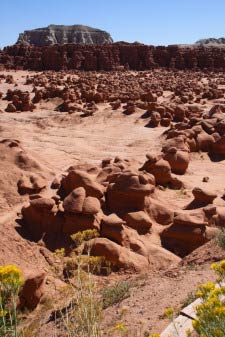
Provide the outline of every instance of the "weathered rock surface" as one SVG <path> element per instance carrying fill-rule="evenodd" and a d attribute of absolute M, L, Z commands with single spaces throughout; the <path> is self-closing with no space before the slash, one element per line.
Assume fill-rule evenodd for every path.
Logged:
<path fill-rule="evenodd" d="M 129 171 L 124 173 L 118 174 L 114 182 L 109 185 L 108 187 L 106 196 L 108 208 L 112 211 L 121 212 L 139 211 L 144 209 L 145 205 L 145 198 L 154 192 L 154 186 L 150 184 L 146 177 L 142 174 L 137 174 Z"/>
<path fill-rule="evenodd" d="M 40 28 L 32 30 L 28 30 L 20 34 L 18 39 L 17 44 L 24 43 L 32 45 L 40 46 L 44 46 L 58 44 L 65 44 L 69 43 L 82 44 L 95 44 L 99 45 L 112 43 L 113 41 L 109 33 L 106 32 L 99 29 L 81 25 L 73 25 L 69 26 L 61 25 L 49 25 L 48 27 Z"/>
<path fill-rule="evenodd" d="M 173 224 L 165 229 L 161 234 L 162 243 L 164 247 L 175 253 L 177 255 L 182 257 L 188 254 L 208 241 L 206 233 L 206 227 L 207 223 L 204 219 L 203 213 L 198 212 L 190 212 L 186 211 L 184 212 L 176 213 L 174 219 Z"/>
<path fill-rule="evenodd" d="M 27 271 L 24 275 L 24 283 L 19 296 L 20 300 L 19 306 L 24 309 L 25 308 L 32 310 L 37 306 L 40 301 L 40 300 L 44 293 L 45 276 L 46 276 L 44 272 L 33 272 Z"/>
<path fill-rule="evenodd" d="M 156 47 L 139 44 L 119 43 L 105 45 L 87 45 L 73 44 L 42 46 L 44 47 L 19 44 L 4 48 L 0 55 L 0 65 L 9 68 L 39 70 L 60 70 L 64 69 L 89 70 L 104 70 L 108 71 L 121 69 L 144 70 L 160 67 L 174 69 L 199 69 L 222 70 L 225 68 L 225 47 L 211 47 L 197 46 L 181 47 L 176 45 L 166 47 L 162 46 Z"/>
<path fill-rule="evenodd" d="M 199 45 L 206 45 L 210 46 L 208 45 L 214 46 L 225 45 L 225 38 L 221 37 L 222 38 L 211 38 L 201 39 L 199 40 L 194 44 Z"/>
<path fill-rule="evenodd" d="M 106 259 L 112 263 L 112 266 L 116 266 L 117 268 L 128 269 L 134 270 L 139 272 L 148 269 L 148 262 L 147 258 L 143 256 L 133 252 L 126 248 L 121 246 L 118 244 L 106 238 L 98 238 L 91 240 L 91 254 L 99 256 L 105 256 Z"/>

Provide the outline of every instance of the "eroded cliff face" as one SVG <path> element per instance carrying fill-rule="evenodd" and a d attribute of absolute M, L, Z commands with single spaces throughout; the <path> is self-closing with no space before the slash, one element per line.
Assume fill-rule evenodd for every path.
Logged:
<path fill-rule="evenodd" d="M 138 44 L 117 43 L 106 45 L 84 45 L 76 44 L 56 45 L 41 47 L 20 44 L 4 48 L 0 55 L 0 66 L 10 69 L 51 70 L 78 70 L 93 71 L 106 70 L 104 71 L 129 69 L 134 70 L 144 70 L 162 67 L 173 69 L 197 69 L 220 70 L 225 70 L 225 47 L 187 46 L 183 47 L 179 46 L 157 47 Z"/>
<path fill-rule="evenodd" d="M 80 25 L 73 25 L 69 26 L 61 25 L 49 25 L 48 27 L 31 30 L 26 31 L 20 34 L 18 39 L 17 44 L 23 43 L 31 45 L 42 46 L 47 46 L 57 44 L 66 44 L 68 43 L 97 45 L 106 44 L 112 43 L 113 41 L 109 33 L 101 30 L 86 26 Z"/>

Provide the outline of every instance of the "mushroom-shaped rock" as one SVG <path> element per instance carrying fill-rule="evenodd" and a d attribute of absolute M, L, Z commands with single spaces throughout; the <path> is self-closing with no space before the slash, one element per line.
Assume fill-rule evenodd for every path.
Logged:
<path fill-rule="evenodd" d="M 72 192 L 75 188 L 79 187 L 83 187 L 85 189 L 87 197 L 88 196 L 93 196 L 91 197 L 101 198 L 103 195 L 104 191 L 104 187 L 98 183 L 94 181 L 93 177 L 89 174 L 83 171 L 77 170 L 71 170 L 66 177 L 63 178 L 61 182 L 61 187 L 66 196 L 67 195 Z"/>
<path fill-rule="evenodd" d="M 183 257 L 202 245 L 208 241 L 206 234 L 206 222 L 204 221 L 204 217 L 203 213 L 198 214 L 194 214 L 187 212 L 185 213 L 175 214 L 174 220 L 173 224 L 164 230 L 160 234 L 163 247 L 173 252 L 177 255 Z"/>
<path fill-rule="evenodd" d="M 188 167 L 190 159 L 189 157 L 189 153 L 185 151 L 180 151 L 175 148 L 176 147 L 171 147 L 168 151 L 164 156 L 164 160 L 168 161 L 170 165 L 172 172 L 178 174 L 184 174 L 186 171 Z"/>
<path fill-rule="evenodd" d="M 30 206 L 22 208 L 22 212 L 23 218 L 25 222 L 25 225 L 31 234 L 33 238 L 37 240 L 42 237 L 44 233 L 49 233 L 53 237 L 54 234 L 58 234 L 61 232 L 61 228 L 63 220 L 57 213 L 57 207 L 54 200 L 51 198 L 37 198 L 30 201 Z"/>
<path fill-rule="evenodd" d="M 210 191 L 197 187 L 195 187 L 192 191 L 192 193 L 194 197 L 194 202 L 201 204 L 209 204 L 213 203 L 213 201 L 217 196 L 214 192 Z"/>
<path fill-rule="evenodd" d="M 181 151 L 190 152 L 190 149 L 187 143 L 186 138 L 184 135 L 182 135 L 169 139 L 167 139 L 165 144 L 164 144 L 162 148 L 162 152 L 167 153 L 170 149 L 175 147 L 177 150 Z"/>
<path fill-rule="evenodd" d="M 144 175 L 130 172 L 128 172 L 118 174 L 113 183 L 109 184 L 106 195 L 106 200 L 108 208 L 113 212 L 120 211 L 124 212 L 129 211 L 138 211 L 144 209 L 145 201 L 145 197 L 149 195 L 154 192 L 154 186 L 148 183 L 148 180 L 143 178 Z"/>
<path fill-rule="evenodd" d="M 124 225 L 120 225 L 122 226 L 115 226 L 117 227 L 110 226 L 103 228 L 102 227 L 101 235 L 124 247 L 128 248 L 131 251 L 138 254 L 143 256 L 149 259 L 149 255 L 153 253 L 152 259 L 155 251 L 157 251 L 157 247 L 156 245 L 156 249 L 151 249 L 154 244 L 150 236 L 146 235 L 139 235 L 136 230 L 133 229 Z M 154 260 L 153 265 L 155 265 L 155 261 Z"/>
<path fill-rule="evenodd" d="M 170 165 L 167 160 L 161 159 L 155 161 L 151 158 L 146 161 L 142 167 L 141 170 L 144 170 L 154 175 L 156 184 L 163 185 L 167 185 L 171 180 L 171 169 Z"/>

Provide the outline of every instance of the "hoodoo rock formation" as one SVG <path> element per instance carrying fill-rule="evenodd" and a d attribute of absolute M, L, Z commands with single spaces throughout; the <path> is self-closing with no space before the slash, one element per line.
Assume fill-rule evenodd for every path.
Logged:
<path fill-rule="evenodd" d="M 225 259 L 225 251 L 218 247 L 214 239 L 225 225 L 225 92 L 224 61 L 225 49 L 221 47 L 154 47 L 137 44 L 120 43 L 98 46 L 71 44 L 40 47 L 20 44 L 6 48 L 0 55 L 1 64 L 6 68 L 0 74 L 0 265 L 15 264 L 23 273 L 24 283 L 18 303 L 20 309 L 36 310 L 32 313 L 22 312 L 24 326 L 39 321 L 40 325 L 35 336 L 44 337 L 53 329 L 57 329 L 57 336 L 67 336 L 61 329 L 61 313 L 67 311 L 74 298 L 70 285 L 74 285 L 79 292 L 77 273 L 78 264 L 86 271 L 93 271 L 97 290 L 125 281 L 136 288 L 125 301 L 108 308 L 103 313 L 115 327 L 117 320 L 112 312 L 115 308 L 120 316 L 123 304 L 128 304 L 129 311 L 135 310 L 129 318 L 135 330 L 142 318 L 151 324 L 144 331 L 152 330 L 152 315 L 157 315 L 157 321 L 168 303 L 179 306 L 196 285 L 209 280 L 209 262 Z M 16 71 L 26 69 L 54 69 L 60 71 Z M 133 271 L 142 274 L 137 277 L 132 275 Z M 133 71 L 151 68 L 157 68 L 146 71 Z M 107 325 L 107 336 L 111 323 Z"/>
<path fill-rule="evenodd" d="M 200 69 L 217 70 L 225 70 L 225 47 L 183 46 L 176 45 L 167 47 L 161 46 L 157 47 L 139 44 L 117 43 L 105 45 L 91 45 L 71 44 L 43 46 L 34 46 L 23 44 L 19 44 L 4 48 L 0 55 L 0 67 L 12 69 L 49 70 L 77 70 L 96 71 L 125 70 L 129 69 L 134 70 L 145 70 L 157 68 L 181 69 L 191 69 L 196 70 Z"/>
<path fill-rule="evenodd" d="M 65 44 L 69 43 L 99 45 L 112 43 L 113 41 L 109 33 L 106 32 L 99 29 L 81 25 L 73 25 L 69 26 L 61 25 L 49 25 L 48 27 L 40 28 L 32 30 L 28 30 L 20 34 L 17 43 L 22 43 L 39 46 L 45 46 L 57 44 Z"/>

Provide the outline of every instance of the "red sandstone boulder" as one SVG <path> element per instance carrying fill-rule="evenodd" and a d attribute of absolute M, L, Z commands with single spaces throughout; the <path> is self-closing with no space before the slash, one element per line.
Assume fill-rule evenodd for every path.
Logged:
<path fill-rule="evenodd" d="M 161 126 L 165 127 L 169 127 L 171 124 L 171 120 L 172 119 L 168 118 L 163 117 L 160 122 Z"/>
<path fill-rule="evenodd" d="M 212 148 L 212 153 L 217 155 L 221 155 L 224 156 L 225 154 L 225 135 L 222 136 L 217 140 L 213 143 Z"/>
<path fill-rule="evenodd" d="M 199 150 L 207 152 L 211 151 L 212 148 L 215 141 L 212 135 L 210 135 L 205 132 L 202 132 L 197 135 L 197 140 L 196 138 L 198 148 Z"/>
<path fill-rule="evenodd" d="M 50 198 L 49 199 L 45 198 L 38 198 L 30 201 L 30 206 L 22 208 L 22 213 L 25 224 L 26 227 L 31 234 L 34 239 L 38 240 L 42 237 L 44 233 L 50 233 L 54 238 L 54 235 L 60 233 L 63 220 L 57 213 L 58 210 L 54 200 Z"/>
<path fill-rule="evenodd" d="M 213 215 L 212 219 L 212 223 L 215 225 L 219 227 L 225 227 L 225 208 L 223 207 L 219 207 L 218 209 L 217 207 L 216 213 L 217 214 Z"/>
<path fill-rule="evenodd" d="M 173 252 L 177 255 L 183 257 L 202 245 L 208 241 L 206 233 L 206 224 L 207 224 L 204 220 L 204 215 L 202 214 L 181 213 L 179 214 L 175 214 L 173 224 L 161 232 L 163 233 L 160 234 L 161 238 L 163 247 Z"/>
<path fill-rule="evenodd" d="M 175 211 L 173 224 L 179 226 L 183 226 L 200 227 L 204 227 L 208 224 L 207 223 L 204 219 L 204 214 L 201 212 L 196 212 L 191 213 L 183 211 L 184 212 L 176 212 Z"/>
<path fill-rule="evenodd" d="M 194 200 L 196 203 L 203 204 L 212 204 L 214 199 L 218 196 L 213 192 L 209 191 L 197 187 L 192 190 L 193 197 L 194 195 Z"/>
<path fill-rule="evenodd" d="M 19 307 L 22 309 L 26 308 L 30 310 L 32 310 L 36 308 L 36 307 L 39 303 L 44 293 L 45 276 L 45 272 L 39 273 L 41 272 L 26 272 L 24 275 L 24 283 L 19 295 L 19 301 L 20 299 Z"/>
<path fill-rule="evenodd" d="M 51 184 L 51 188 L 54 189 L 59 189 L 60 187 L 60 182 L 59 178 L 55 177 Z"/>
<path fill-rule="evenodd" d="M 145 257 L 133 252 L 126 248 L 121 246 L 118 244 L 108 239 L 104 238 L 98 238 L 90 241 L 91 247 L 91 255 L 98 256 L 104 256 L 107 260 L 111 262 L 113 268 L 123 269 L 128 270 L 132 270 L 138 272 L 142 272 L 148 269 L 148 261 Z"/>
<path fill-rule="evenodd" d="M 104 227 L 120 227 L 125 224 L 126 224 L 126 221 L 125 221 L 118 216 L 114 213 L 111 214 L 107 216 L 105 214 L 102 218 L 101 225 Z"/>
<path fill-rule="evenodd" d="M 83 214 L 88 214 L 92 215 L 96 214 L 101 210 L 101 206 L 99 200 L 97 198 L 91 197 L 86 197 L 83 204 L 83 208 L 82 210 Z"/>
<path fill-rule="evenodd" d="M 127 226 L 132 228 L 136 230 L 139 234 L 145 234 L 149 231 L 152 226 L 152 224 L 151 220 L 146 212 L 142 211 L 138 211 L 140 212 L 132 212 L 122 215 L 123 220 L 125 221 Z"/>
<path fill-rule="evenodd" d="M 83 187 L 79 187 L 75 189 L 64 199 L 63 203 L 63 207 L 65 211 L 65 212 L 74 213 L 82 213 L 84 201 L 86 197 L 86 193 L 84 188 Z"/>
<path fill-rule="evenodd" d="M 171 169 L 170 165 L 167 161 L 163 159 L 159 159 L 153 156 L 147 155 L 147 160 L 142 167 L 141 170 L 144 170 L 148 172 L 154 176 L 157 185 L 167 185 L 171 180 Z"/>
<path fill-rule="evenodd" d="M 6 112 L 10 112 L 13 113 L 17 111 L 16 107 L 13 103 L 9 103 L 6 109 L 5 110 Z"/>
<path fill-rule="evenodd" d="M 149 183 L 147 178 L 143 174 L 139 174 L 131 172 L 125 172 L 123 173 L 119 173 L 115 178 L 114 182 L 109 184 L 106 194 L 106 203 L 108 208 L 113 212 L 121 212 L 126 213 L 126 212 L 143 210 L 145 205 L 145 197 L 149 195 L 154 192 L 154 186 Z"/>
<path fill-rule="evenodd" d="M 163 158 L 167 161 L 169 162 L 171 169 L 172 172 L 178 174 L 184 174 L 186 171 L 188 167 L 190 159 L 189 154 L 189 153 L 185 151 L 180 151 L 175 148 L 176 147 L 171 147 L 166 153 Z"/>
<path fill-rule="evenodd" d="M 151 219 L 152 219 L 157 223 L 161 225 L 168 225 L 172 223 L 173 221 L 174 216 L 174 212 L 164 204 L 160 201 L 152 198 L 149 198 L 146 208 L 147 211 Z"/>
<path fill-rule="evenodd" d="M 176 106 L 176 107 L 174 111 L 174 120 L 177 122 L 182 122 L 184 120 L 185 116 L 185 110 L 184 106 L 180 105 Z"/>
<path fill-rule="evenodd" d="M 186 140 L 186 136 L 182 135 L 179 135 L 175 137 L 170 139 L 167 139 L 165 144 L 163 145 L 162 150 L 163 153 L 168 153 L 168 152 L 171 148 L 175 148 L 180 151 L 189 152 L 190 152 L 190 150 Z"/>
<path fill-rule="evenodd" d="M 149 124 L 148 125 L 152 127 L 156 127 L 159 126 L 161 119 L 160 113 L 155 111 L 156 112 L 152 112 Z"/>
<path fill-rule="evenodd" d="M 80 187 L 75 189 L 65 198 L 63 202 L 64 214 L 64 223 L 62 229 L 62 233 L 69 235 L 73 234 L 79 231 L 90 229 L 99 229 L 100 226 L 101 216 L 97 214 L 100 212 L 101 208 L 100 202 L 97 198 L 91 197 L 86 197 L 85 189 L 82 187 Z"/>
<path fill-rule="evenodd" d="M 38 193 L 42 190 L 47 186 L 47 181 L 43 178 L 40 176 L 32 174 L 32 175 L 29 176 L 27 175 L 20 178 L 17 184 L 18 188 L 18 192 L 23 195 L 24 194 L 33 194 Z"/>
<path fill-rule="evenodd" d="M 61 235 L 64 235 L 69 236 L 78 232 L 90 229 L 93 229 L 100 230 L 101 216 L 100 214 L 86 214 L 82 213 L 78 214 L 72 213 L 65 213 L 64 218 Z"/>
<path fill-rule="evenodd" d="M 93 196 L 91 197 L 101 198 L 103 195 L 104 191 L 104 187 L 98 183 L 94 181 L 93 177 L 87 173 L 83 171 L 77 170 L 71 170 L 67 176 L 62 179 L 61 183 L 61 187 L 66 196 L 67 195 L 72 192 L 72 191 L 78 187 L 82 187 L 85 189 L 87 197 L 88 196 Z"/>
<path fill-rule="evenodd" d="M 116 175 L 118 173 L 122 171 L 121 166 L 119 167 L 115 165 L 111 164 L 110 165 L 103 167 L 103 168 L 98 175 L 96 179 L 96 180 L 98 183 L 103 184 L 111 180 L 112 175 Z"/>

